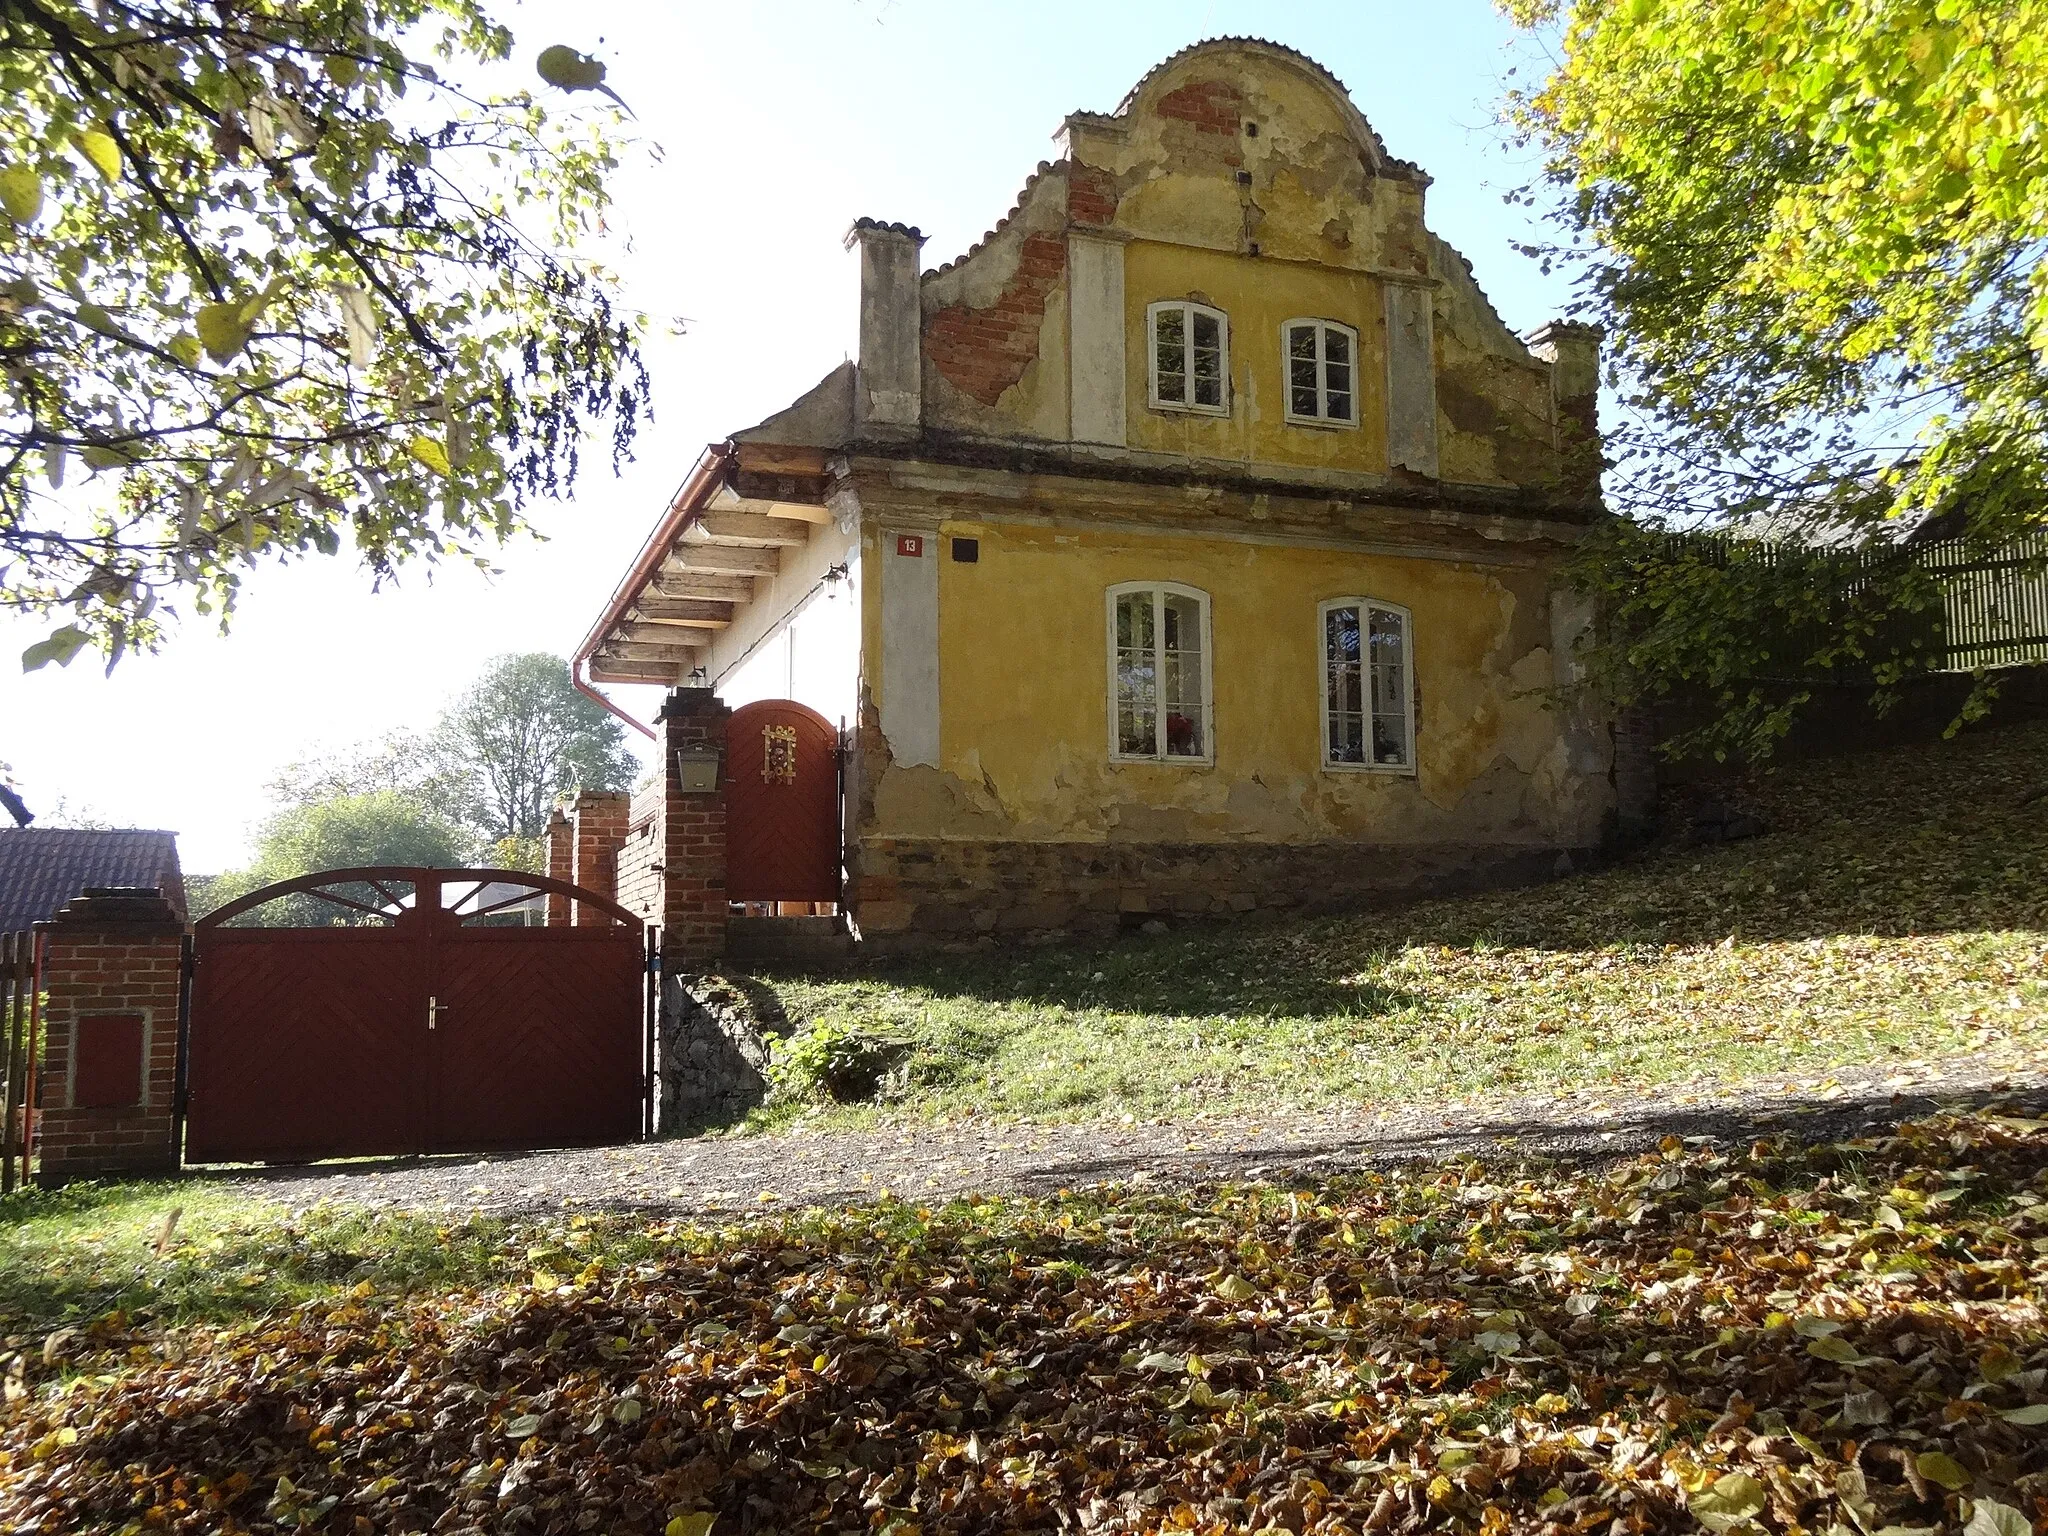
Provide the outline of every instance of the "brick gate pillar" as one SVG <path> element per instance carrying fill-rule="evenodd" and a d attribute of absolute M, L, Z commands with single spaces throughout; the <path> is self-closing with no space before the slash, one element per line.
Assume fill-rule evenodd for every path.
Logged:
<path fill-rule="evenodd" d="M 545 830 L 546 872 L 550 878 L 573 883 L 573 834 L 569 821 L 558 806 L 551 811 Z M 549 892 L 545 899 L 546 926 L 565 926 L 570 924 L 570 898 L 559 893 Z"/>
<path fill-rule="evenodd" d="M 707 689 L 687 688 L 672 691 L 659 716 L 666 802 L 661 911 L 665 967 L 678 972 L 723 955 L 727 927 L 725 809 L 722 779 L 729 708 Z"/>
<path fill-rule="evenodd" d="M 578 793 L 569 813 L 573 834 L 573 883 L 616 900 L 616 857 L 625 840 L 629 813 L 629 797 L 625 792 L 586 790 Z M 571 917 L 572 925 L 608 925 L 612 918 L 578 902 Z"/>
<path fill-rule="evenodd" d="M 167 1173 L 179 1165 L 175 1131 L 182 921 L 168 899 L 154 889 L 89 889 L 36 928 L 46 943 L 41 983 L 47 995 L 45 1059 L 40 1076 L 43 1106 L 35 1119 L 41 1181 L 56 1184 L 75 1177 Z"/>

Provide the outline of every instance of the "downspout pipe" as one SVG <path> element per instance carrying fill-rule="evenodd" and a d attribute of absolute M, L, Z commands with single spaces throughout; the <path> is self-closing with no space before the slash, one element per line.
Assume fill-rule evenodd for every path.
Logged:
<path fill-rule="evenodd" d="M 577 690 L 650 740 L 656 739 L 657 733 L 653 728 L 625 710 L 594 686 L 584 674 L 588 659 L 580 654 L 572 660 L 570 676 Z"/>
<path fill-rule="evenodd" d="M 582 640 L 571 659 L 571 681 L 577 689 L 651 740 L 656 731 L 619 707 L 588 680 L 588 665 L 609 631 L 638 598 L 671 549 L 676 537 L 708 496 L 725 479 L 735 457 L 731 441 L 708 445 L 679 489 L 624 580 L 615 591 L 602 616 Z"/>

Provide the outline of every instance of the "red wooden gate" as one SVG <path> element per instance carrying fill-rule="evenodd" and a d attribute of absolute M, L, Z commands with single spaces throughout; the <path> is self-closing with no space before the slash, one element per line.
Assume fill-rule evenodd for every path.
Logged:
<path fill-rule="evenodd" d="M 728 720 L 725 780 L 726 828 L 726 895 L 732 901 L 836 902 L 839 898 L 840 836 L 838 731 L 819 714 L 791 700 L 765 700 L 742 706 Z"/>
<path fill-rule="evenodd" d="M 647 1082 L 646 933 L 632 913 L 596 893 L 521 871 L 380 869 L 334 870 L 261 889 L 208 915 L 195 926 L 185 1092 L 187 1161 L 305 1161 L 328 1157 L 512 1149 L 625 1141 L 641 1134 Z M 512 908 L 552 890 L 603 914 L 602 922 L 576 927 L 503 926 Z M 325 911 L 346 914 L 346 926 L 229 927 L 235 918 L 287 898 L 308 909 L 285 914 L 318 923 Z"/>

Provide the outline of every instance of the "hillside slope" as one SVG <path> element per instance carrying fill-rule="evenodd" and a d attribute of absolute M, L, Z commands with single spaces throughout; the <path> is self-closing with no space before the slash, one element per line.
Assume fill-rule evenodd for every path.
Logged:
<path fill-rule="evenodd" d="M 1936 1060 L 1968 1053 L 2025 1068 L 2048 1034 L 2048 726 L 2029 725 L 1929 746 L 1789 766 L 1728 791 L 1768 820 L 1768 835 L 1709 847 L 1673 840 L 1620 866 L 1526 890 L 1436 901 L 1352 917 L 1251 922 L 1094 946 L 930 957 L 829 977 L 755 977 L 799 1029 L 826 1025 L 810 1065 L 878 1040 L 891 1067 L 873 1104 L 831 1105 L 825 1092 L 786 1097 L 756 1122 L 914 1120 L 974 1113 L 1068 1120 L 1120 1115 L 1151 1117 L 1579 1093 L 1616 1096 L 1756 1079 L 1809 1081 L 1824 1093 L 1828 1068 L 1895 1063 L 1901 1085 Z"/>

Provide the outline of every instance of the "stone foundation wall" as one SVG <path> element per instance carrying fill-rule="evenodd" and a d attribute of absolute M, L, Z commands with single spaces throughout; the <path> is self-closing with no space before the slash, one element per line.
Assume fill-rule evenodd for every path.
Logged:
<path fill-rule="evenodd" d="M 710 976 L 686 975 L 664 977 L 661 1008 L 657 1131 L 662 1134 L 679 1134 L 733 1123 L 763 1101 L 767 1092 L 768 1043 L 742 998 Z"/>
<path fill-rule="evenodd" d="M 864 949 L 875 952 L 957 945 L 984 940 L 1043 940 L 1066 936 L 1103 936 L 1150 921 L 1222 917 L 1265 911 L 1337 910 L 1484 888 L 1536 883 L 1595 858 L 1597 850 L 1495 845 L 1408 847 L 1365 844 L 1155 844 L 870 838 L 856 846 L 851 904 Z"/>

